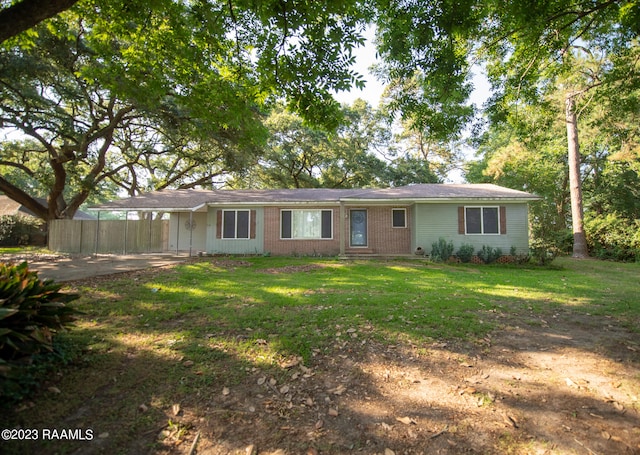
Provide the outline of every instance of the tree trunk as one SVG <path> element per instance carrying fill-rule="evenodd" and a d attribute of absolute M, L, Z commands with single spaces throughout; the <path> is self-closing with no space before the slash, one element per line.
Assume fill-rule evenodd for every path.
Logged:
<path fill-rule="evenodd" d="M 73 6 L 79 0 L 24 0 L 0 10 L 0 43 L 18 34 L 35 26 L 40 22 L 53 16 Z"/>
<path fill-rule="evenodd" d="M 584 216 L 580 169 L 581 162 L 579 150 L 577 119 L 575 108 L 575 103 L 574 94 L 570 93 L 566 96 L 565 103 L 565 109 L 567 130 L 568 148 L 569 184 L 571 203 L 572 225 L 574 241 L 573 248 L 573 258 L 588 258 L 588 251 L 586 237 L 584 230 Z"/>

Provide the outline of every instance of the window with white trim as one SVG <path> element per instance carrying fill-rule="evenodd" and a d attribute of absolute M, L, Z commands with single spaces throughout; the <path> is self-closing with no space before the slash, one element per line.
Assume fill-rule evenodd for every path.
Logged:
<path fill-rule="evenodd" d="M 332 210 L 304 209 L 293 209 L 291 210 L 281 210 L 281 239 L 332 239 Z"/>
<path fill-rule="evenodd" d="M 250 236 L 250 210 L 223 210 L 222 223 L 222 238 L 227 239 L 248 239 Z"/>
<path fill-rule="evenodd" d="M 392 211 L 392 228 L 406 228 L 406 208 L 393 208 Z"/>
<path fill-rule="evenodd" d="M 465 234 L 500 234 L 500 212 L 499 207 L 465 207 Z"/>

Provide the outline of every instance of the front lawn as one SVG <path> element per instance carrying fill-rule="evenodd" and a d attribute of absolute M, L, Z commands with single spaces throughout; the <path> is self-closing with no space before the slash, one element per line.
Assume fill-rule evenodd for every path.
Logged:
<path fill-rule="evenodd" d="M 378 384 L 363 365 L 387 361 L 392 372 L 399 362 L 413 362 L 443 354 L 455 365 L 471 365 L 490 353 L 496 339 L 506 332 L 545 331 L 562 319 L 564 329 L 574 324 L 613 327 L 624 332 L 625 357 L 640 348 L 639 265 L 559 259 L 549 268 L 505 266 L 446 265 L 415 261 L 342 261 L 334 259 L 254 258 L 206 258 L 168 269 L 159 269 L 75 283 L 73 291 L 84 295 L 75 306 L 86 313 L 74 330 L 59 337 L 63 345 L 81 352 L 72 364 L 48 381 L 32 402 L 25 401 L 1 418 L 3 427 L 92 428 L 93 441 L 47 441 L 12 443 L 2 448 L 20 450 L 36 448 L 43 453 L 70 453 L 89 444 L 99 453 L 187 452 L 191 444 L 212 448 L 212 453 L 240 453 L 253 444 L 262 451 L 283 448 L 290 454 L 313 446 L 322 453 L 384 452 L 385 447 L 411 449 L 413 443 L 372 431 L 354 415 L 338 426 L 338 416 L 347 418 L 346 403 L 336 404 L 344 391 L 335 383 L 323 386 L 342 371 L 355 371 L 344 384 L 363 383 L 360 400 L 385 400 L 372 395 Z M 339 432 L 360 425 L 365 435 L 348 450 L 349 443 L 340 439 Z M 483 454 L 506 450 L 499 434 L 482 445 Z M 458 428 L 448 439 L 460 448 L 473 445 Z M 507 449 L 513 453 L 527 453 L 517 438 L 508 439 Z M 640 374 L 624 385 L 639 394 Z M 327 439 L 332 416 L 336 433 Z M 611 359 L 607 344 L 599 354 Z M 270 434 L 254 435 L 258 427 Z"/>

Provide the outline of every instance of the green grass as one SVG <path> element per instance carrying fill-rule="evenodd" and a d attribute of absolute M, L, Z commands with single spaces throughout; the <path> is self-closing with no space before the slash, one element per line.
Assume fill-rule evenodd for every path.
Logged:
<path fill-rule="evenodd" d="M 507 325 L 536 325 L 558 313 L 597 315 L 637 333 L 639 328 L 640 265 L 559 259 L 550 267 L 453 265 L 404 260 L 341 261 L 336 259 L 272 258 L 205 259 L 171 268 L 85 282 L 72 290 L 84 296 L 73 305 L 85 313 L 72 331 L 58 335 L 59 341 L 77 355 L 54 382 L 64 398 L 45 392 L 34 398 L 36 405 L 17 414 L 34 427 L 50 427 L 91 406 L 91 426 L 97 434 L 109 433 L 109 447 L 128 447 L 142 435 L 153 434 L 174 402 L 195 408 L 216 399 L 224 387 L 232 387 L 266 376 L 283 383 L 289 373 L 283 365 L 301 357 L 305 365 L 318 367 L 317 360 L 347 354 L 357 356 L 365 344 L 411 346 L 419 352 L 437 341 L 449 344 L 482 342 L 485 337 Z M 56 453 L 73 453 L 82 443 L 55 441 Z M 0 420 L 4 427 L 14 427 L 16 418 L 7 413 Z M 150 406 L 145 413 L 135 411 L 141 402 Z M 25 447 L 17 444 L 13 448 L 17 454 Z M 42 451 L 54 450 L 43 442 Z"/>
<path fill-rule="evenodd" d="M 171 348 L 196 357 L 210 355 L 207 346 L 215 345 L 253 360 L 258 340 L 267 340 L 272 352 L 267 357 L 299 355 L 308 360 L 313 350 L 325 349 L 341 339 L 368 338 L 392 344 L 402 340 L 417 344 L 439 339 L 475 340 L 496 329 L 495 314 L 527 313 L 533 316 L 562 309 L 617 318 L 619 323 L 633 330 L 640 311 L 635 298 L 639 294 L 638 265 L 584 261 L 558 260 L 553 268 L 530 268 L 507 266 L 437 265 L 415 261 L 362 261 L 348 262 L 328 259 L 256 258 L 242 261 L 203 261 L 181 266 L 174 271 L 135 281 L 119 280 L 106 282 L 97 289 L 80 289 L 90 296 L 80 303 L 80 309 L 90 315 L 95 325 L 84 330 L 115 341 L 120 333 L 156 334 L 177 340 Z"/>
<path fill-rule="evenodd" d="M 27 246 L 18 246 L 14 247 L 0 247 L 0 255 L 7 254 L 12 254 L 33 253 L 50 253 L 52 252 L 43 247 Z"/>

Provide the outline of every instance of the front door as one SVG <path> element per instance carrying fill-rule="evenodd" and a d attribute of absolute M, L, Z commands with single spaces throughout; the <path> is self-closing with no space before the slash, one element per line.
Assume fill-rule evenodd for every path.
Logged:
<path fill-rule="evenodd" d="M 350 228 L 351 238 L 350 244 L 354 247 L 367 247 L 367 211 L 360 209 L 350 211 Z"/>

